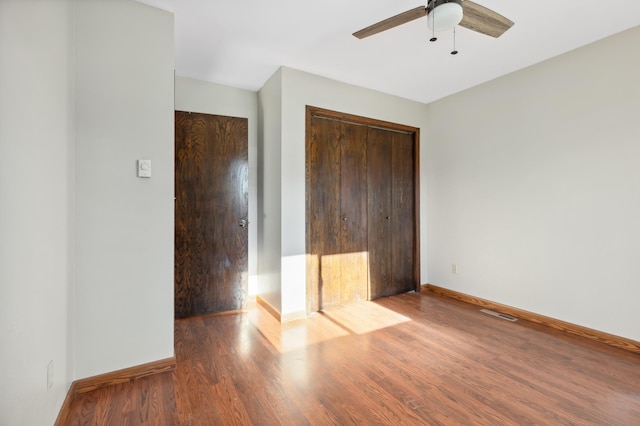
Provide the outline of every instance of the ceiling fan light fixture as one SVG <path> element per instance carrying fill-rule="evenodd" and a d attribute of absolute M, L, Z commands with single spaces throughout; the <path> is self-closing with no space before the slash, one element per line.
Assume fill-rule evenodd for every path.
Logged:
<path fill-rule="evenodd" d="M 427 6 L 428 14 L 428 28 L 438 32 L 451 30 L 462 21 L 463 15 L 462 0 L 431 0 Z"/>

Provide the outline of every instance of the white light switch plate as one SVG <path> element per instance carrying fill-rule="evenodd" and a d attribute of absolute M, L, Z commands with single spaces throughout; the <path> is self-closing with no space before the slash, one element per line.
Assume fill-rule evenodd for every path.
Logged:
<path fill-rule="evenodd" d="M 138 160 L 138 169 L 137 176 L 143 178 L 150 178 L 151 176 L 151 160 Z"/>

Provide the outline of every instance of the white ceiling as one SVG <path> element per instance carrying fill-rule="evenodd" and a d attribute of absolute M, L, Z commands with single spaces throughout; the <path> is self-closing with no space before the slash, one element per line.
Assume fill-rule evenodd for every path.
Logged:
<path fill-rule="evenodd" d="M 359 41 L 351 33 L 386 18 L 421 5 L 425 0 L 325 0 L 321 2 L 305 0 L 138 0 L 175 13 L 176 65 L 177 75 L 255 91 L 259 90 L 281 65 L 425 103 L 438 99 L 560 54 L 640 24 L 640 0 L 474 0 L 514 21 L 515 25 L 501 37 L 496 39 L 457 27 L 457 56 L 450 55 L 453 41 L 451 34 L 439 34 L 438 42 L 429 44 L 426 17 Z"/>

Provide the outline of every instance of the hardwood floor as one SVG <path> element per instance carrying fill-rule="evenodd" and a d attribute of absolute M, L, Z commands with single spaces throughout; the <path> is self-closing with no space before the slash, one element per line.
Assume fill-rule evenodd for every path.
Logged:
<path fill-rule="evenodd" d="M 257 304 L 244 314 L 199 317 L 175 321 L 177 370 L 84 394 L 74 399 L 66 425 L 341 425 L 519 425 L 530 424 L 557 425 L 640 425 L 640 355 L 524 321 L 509 322 L 480 313 L 477 307 L 430 293 L 413 293 L 330 309 L 306 319 L 282 325 Z"/>

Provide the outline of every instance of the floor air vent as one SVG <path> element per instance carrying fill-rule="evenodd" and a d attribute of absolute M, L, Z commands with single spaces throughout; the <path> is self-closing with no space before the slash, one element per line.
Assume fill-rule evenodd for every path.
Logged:
<path fill-rule="evenodd" d="M 486 309 L 481 309 L 480 311 L 486 314 L 490 315 L 509 321 L 513 322 L 517 321 L 517 318 L 512 317 L 508 315 Z"/>

